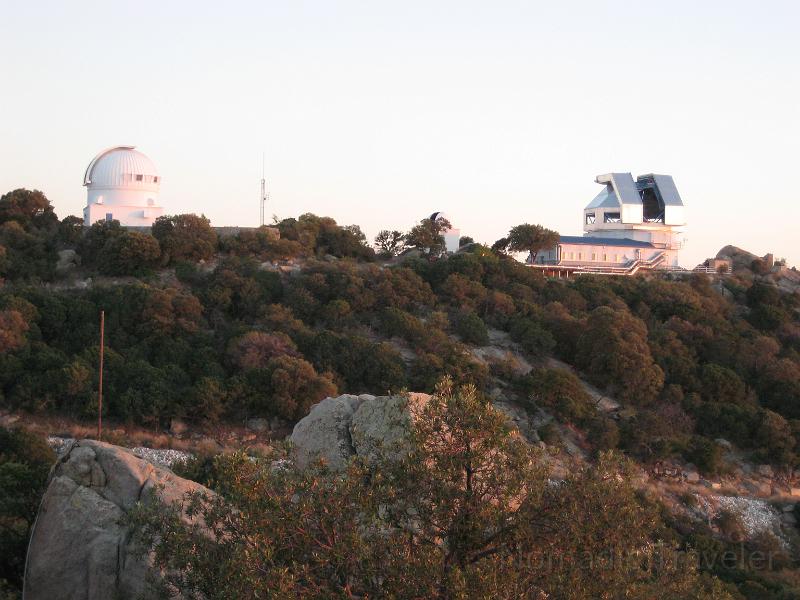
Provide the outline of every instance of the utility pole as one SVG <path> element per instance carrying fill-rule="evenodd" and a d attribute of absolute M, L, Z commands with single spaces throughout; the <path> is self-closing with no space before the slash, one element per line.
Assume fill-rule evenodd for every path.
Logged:
<path fill-rule="evenodd" d="M 104 311 L 101 309 L 100 316 L 100 340 L 99 363 L 99 375 L 98 398 L 98 412 L 97 435 L 97 439 L 101 441 L 102 431 L 102 420 L 103 398 L 103 374 L 104 352 Z"/>

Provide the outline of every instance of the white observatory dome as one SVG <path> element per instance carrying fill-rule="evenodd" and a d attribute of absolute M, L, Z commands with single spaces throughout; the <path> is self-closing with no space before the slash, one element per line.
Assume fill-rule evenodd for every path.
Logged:
<path fill-rule="evenodd" d="M 132 146 L 116 146 L 103 151 L 92 160 L 86 170 L 83 183 L 87 188 L 88 196 L 84 216 L 85 225 L 90 225 L 99 220 L 118 220 L 122 226 L 150 226 L 155 219 L 163 214 L 163 209 L 158 203 L 158 195 L 161 179 L 153 162 L 144 154 L 138 151 Z"/>

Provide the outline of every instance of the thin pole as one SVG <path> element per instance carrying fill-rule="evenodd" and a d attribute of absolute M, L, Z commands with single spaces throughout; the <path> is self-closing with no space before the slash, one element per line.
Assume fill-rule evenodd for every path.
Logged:
<path fill-rule="evenodd" d="M 103 397 L 103 374 L 104 352 L 104 311 L 101 309 L 100 318 L 100 341 L 99 364 L 99 376 L 98 399 L 98 413 L 97 436 L 98 440 L 100 440 L 102 435 L 102 419 Z"/>

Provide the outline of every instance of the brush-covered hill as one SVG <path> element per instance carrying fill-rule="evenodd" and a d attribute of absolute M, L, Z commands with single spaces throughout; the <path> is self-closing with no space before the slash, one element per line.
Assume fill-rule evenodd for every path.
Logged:
<path fill-rule="evenodd" d="M 621 278 L 584 276 L 571 281 L 551 280 L 488 246 L 471 243 L 456 255 L 442 256 L 436 223 L 425 221 L 409 233 L 383 231 L 376 251 L 356 226 L 341 227 L 332 219 L 308 214 L 275 223 L 280 239 L 269 229 L 247 230 L 220 240 L 205 218 L 183 214 L 158 220 L 151 234 L 126 230 L 113 223 L 97 223 L 85 232 L 75 216 L 59 220 L 42 193 L 16 189 L 0 200 L 0 408 L 33 418 L 54 416 L 89 421 L 97 418 L 98 321 L 102 309 L 106 325 L 103 417 L 113 423 L 165 429 L 178 419 L 197 429 L 264 419 L 280 438 L 322 398 L 344 394 L 392 394 L 404 389 L 431 393 L 445 375 L 460 384 L 468 383 L 514 416 L 529 440 L 562 447 L 589 462 L 603 450 L 621 451 L 648 468 L 660 462 L 676 463 L 709 479 L 731 470 L 726 451 L 749 463 L 770 465 L 790 494 L 800 447 L 800 295 L 779 284 L 778 275 L 741 262 L 730 277 L 678 274 Z"/>

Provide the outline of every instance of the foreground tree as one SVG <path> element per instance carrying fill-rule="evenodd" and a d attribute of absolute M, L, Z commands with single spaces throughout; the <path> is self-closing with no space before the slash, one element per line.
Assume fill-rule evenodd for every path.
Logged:
<path fill-rule="evenodd" d="M 509 232 L 508 239 L 508 250 L 515 252 L 529 252 L 529 259 L 531 262 L 535 261 L 537 254 L 543 250 L 555 247 L 561 237 L 557 232 L 547 229 L 539 225 L 533 225 L 525 223 L 514 227 Z"/>
<path fill-rule="evenodd" d="M 560 485 L 548 485 L 542 459 L 472 387 L 456 389 L 446 380 L 428 403 L 408 400 L 409 435 L 376 450 L 372 456 L 352 461 L 345 473 L 332 474 L 320 466 L 301 471 L 287 465 L 277 469 L 238 455 L 216 458 L 213 477 L 219 496 L 192 495 L 185 505 L 192 524 L 182 521 L 180 505 L 165 508 L 150 502 L 136 513 L 137 537 L 165 577 L 165 592 L 189 598 L 516 598 L 611 599 L 690 598 L 731 599 L 718 581 L 699 576 L 691 561 L 660 560 L 685 555 L 655 543 L 659 513 L 636 496 L 626 464 L 606 455 L 598 467 L 575 472 Z"/>

